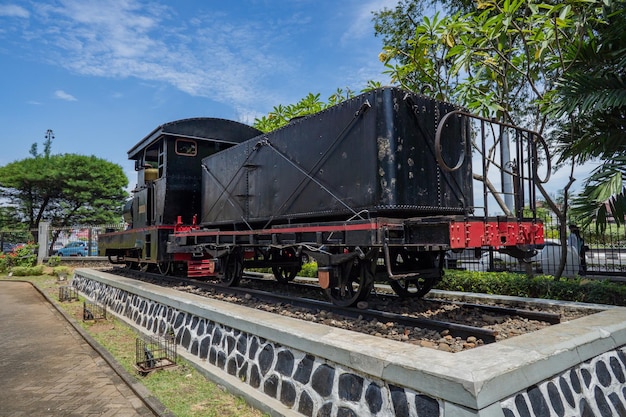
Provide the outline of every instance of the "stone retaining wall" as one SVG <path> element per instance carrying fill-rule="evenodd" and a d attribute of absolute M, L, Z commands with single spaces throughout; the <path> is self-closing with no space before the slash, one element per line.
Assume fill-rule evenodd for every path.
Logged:
<path fill-rule="evenodd" d="M 626 400 L 626 355 L 624 347 L 603 353 L 552 378 L 528 387 L 525 391 L 509 396 L 481 410 L 474 410 L 448 402 L 445 398 L 439 398 L 381 380 L 311 354 L 211 320 L 174 307 L 77 274 L 71 284 L 89 298 L 105 305 L 110 311 L 135 323 L 136 327 L 155 334 L 174 334 L 178 344 L 201 363 L 209 364 L 234 377 L 304 416 L 327 417 L 377 416 L 418 417 L 467 417 L 472 416 L 517 417 L 610 416 L 625 415 Z"/>
<path fill-rule="evenodd" d="M 76 275 L 71 284 L 88 297 L 107 306 L 109 310 L 134 322 L 136 326 L 153 333 L 161 335 L 174 332 L 177 344 L 191 354 L 239 379 L 305 416 L 328 417 L 351 417 L 386 416 L 409 417 L 443 416 L 439 400 L 379 380 L 375 380 L 310 355 L 215 322 L 153 301 L 111 286 Z"/>

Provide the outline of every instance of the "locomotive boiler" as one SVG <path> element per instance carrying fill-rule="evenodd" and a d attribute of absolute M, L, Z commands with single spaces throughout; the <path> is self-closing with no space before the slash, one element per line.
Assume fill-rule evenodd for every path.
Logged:
<path fill-rule="evenodd" d="M 154 268 L 165 274 L 177 274 L 206 279 L 214 277 L 226 285 L 237 285 L 246 268 L 270 268 L 278 281 L 289 282 L 295 278 L 305 258 L 317 261 L 319 285 L 336 305 L 352 305 L 366 298 L 377 280 L 388 283 L 399 295 L 421 297 L 441 279 L 445 254 L 449 250 L 495 247 L 523 257 L 532 245 L 543 243 L 543 226 L 534 218 L 524 218 L 521 206 L 505 217 L 475 216 L 472 163 L 472 116 L 457 107 L 394 87 L 374 89 L 316 114 L 296 119 L 276 131 L 264 133 L 237 122 L 208 118 L 180 120 L 160 126 L 129 151 L 128 157 L 135 160 L 139 183 L 125 211 L 129 230 L 99 235 L 99 254 L 134 268 Z M 517 139 L 518 155 L 532 162 L 530 172 L 515 171 L 518 188 L 525 184 L 532 199 L 535 177 L 533 134 Z"/>

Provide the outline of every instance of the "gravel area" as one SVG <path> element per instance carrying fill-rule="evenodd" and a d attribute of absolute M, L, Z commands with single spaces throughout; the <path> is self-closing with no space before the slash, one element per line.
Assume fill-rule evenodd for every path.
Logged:
<path fill-rule="evenodd" d="M 496 342 L 536 331 L 553 325 L 545 321 L 533 320 L 515 315 L 487 312 L 481 309 L 461 307 L 460 302 L 488 305 L 559 314 L 561 322 L 569 321 L 600 311 L 598 306 L 570 303 L 530 300 L 521 298 L 480 295 L 472 296 L 462 293 L 450 293 L 443 291 L 433 291 L 424 299 L 398 299 L 387 286 L 377 286 L 376 293 L 371 295 L 366 302 L 359 303 L 360 308 L 378 310 L 410 317 L 423 318 L 488 329 L 496 332 Z M 158 285 L 167 285 L 175 289 L 246 306 L 255 309 L 320 324 L 339 328 L 449 352 L 458 352 L 479 347 L 486 343 L 478 337 L 470 336 L 465 338 L 455 337 L 446 330 L 438 331 L 416 327 L 405 326 L 391 321 L 368 320 L 361 316 L 356 318 L 346 317 L 324 309 L 306 309 L 293 306 L 287 303 L 274 303 L 260 300 L 250 293 L 245 293 L 245 288 L 261 290 L 293 297 L 303 297 L 327 301 L 323 291 L 315 286 L 301 286 L 290 284 L 281 284 L 272 279 L 259 280 L 243 279 L 240 286 L 244 288 L 242 295 L 225 294 L 218 289 L 203 289 L 180 282 L 176 284 L 166 284 L 158 281 Z M 118 268 L 97 268 L 110 273 L 120 273 L 125 270 Z M 147 280 L 156 283 L 152 278 Z"/>
<path fill-rule="evenodd" d="M 245 305 L 249 307 L 306 321 L 363 333 L 398 341 L 450 352 L 457 352 L 478 347 L 485 344 L 481 339 L 471 336 L 466 338 L 454 337 L 446 330 L 441 332 L 417 327 L 407 327 L 391 321 L 367 320 L 362 317 L 350 318 L 322 309 L 305 309 L 282 303 L 272 303 L 258 300 L 252 295 L 248 293 L 242 296 L 223 294 L 213 290 L 207 291 L 192 286 L 184 285 L 175 288 L 179 290 L 191 292 L 229 302 Z M 383 295 L 373 295 L 362 307 L 376 309 L 411 317 L 419 317 L 490 329 L 496 332 L 496 342 L 520 335 L 536 331 L 551 325 L 550 323 L 516 316 L 488 313 L 480 309 L 464 308 L 447 300 L 400 299 Z M 572 320 L 598 311 L 580 307 L 548 306 L 540 309 L 534 306 L 530 310 L 556 313 L 560 315 L 562 322 Z M 289 287 L 269 281 L 260 284 L 243 282 L 244 286 L 251 286 L 274 292 L 289 292 Z M 320 294 L 320 289 L 310 291 Z M 515 308 L 523 308 L 517 304 Z M 488 305 L 496 304 L 489 301 Z M 302 295 L 298 290 L 298 297 Z"/>

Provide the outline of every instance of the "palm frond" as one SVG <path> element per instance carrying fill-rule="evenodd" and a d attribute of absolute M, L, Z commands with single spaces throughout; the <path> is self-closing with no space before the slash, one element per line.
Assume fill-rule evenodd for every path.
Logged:
<path fill-rule="evenodd" d="M 614 160 L 603 164 L 595 169 L 587 180 L 581 193 L 573 199 L 571 214 L 578 219 L 584 225 L 589 225 L 595 220 L 597 229 L 601 232 L 605 231 L 608 220 L 612 217 L 616 224 L 620 225 L 624 223 L 626 212 L 626 186 L 624 180 L 626 176 L 626 155 L 621 155 Z"/>

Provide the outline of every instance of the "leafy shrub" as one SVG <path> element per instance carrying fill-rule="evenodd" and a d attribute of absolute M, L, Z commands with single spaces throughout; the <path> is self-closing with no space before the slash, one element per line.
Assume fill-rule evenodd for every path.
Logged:
<path fill-rule="evenodd" d="M 0 272 L 6 272 L 11 270 L 15 267 L 31 267 L 36 265 L 37 261 L 36 251 L 39 245 L 31 243 L 26 244 L 15 249 L 11 252 L 7 254 L 0 254 Z"/>
<path fill-rule="evenodd" d="M 6 254 L 2 253 L 1 255 L 0 253 L 0 273 L 2 273 L 6 272 L 9 268 L 9 256 Z"/>
<path fill-rule="evenodd" d="M 36 276 L 43 275 L 44 270 L 43 265 L 38 265 L 36 266 L 18 266 L 11 268 L 11 272 L 13 276 Z"/>
<path fill-rule="evenodd" d="M 297 275 L 303 277 L 317 277 L 317 263 L 314 261 L 310 261 L 308 262 L 304 262 L 301 269 Z M 249 271 L 268 274 L 273 274 L 272 269 L 270 268 L 251 268 L 246 270 Z"/>
<path fill-rule="evenodd" d="M 302 264 L 302 268 L 298 275 L 304 277 L 317 277 L 317 264 L 315 261 L 311 261 Z"/>
<path fill-rule="evenodd" d="M 36 252 L 38 248 L 38 245 L 31 242 L 18 248 L 11 252 L 10 256 L 11 256 L 14 264 L 9 267 L 28 267 L 35 266 L 37 262 L 37 256 Z"/>
<path fill-rule="evenodd" d="M 50 267 L 56 267 L 60 265 L 61 263 L 61 257 L 59 256 L 52 256 L 48 258 L 47 265 Z"/>
<path fill-rule="evenodd" d="M 59 277 L 64 276 L 66 277 L 70 275 L 71 271 L 70 267 L 64 266 L 56 266 L 58 267 L 54 267 L 52 271 L 52 275 L 55 276 Z"/>
<path fill-rule="evenodd" d="M 442 280 L 435 288 L 443 290 L 467 292 L 473 292 L 548 299 L 626 306 L 626 285 L 603 280 L 586 280 L 579 278 L 575 278 L 555 280 L 553 276 L 538 276 L 530 278 L 523 274 L 464 271 L 447 270 Z"/>

